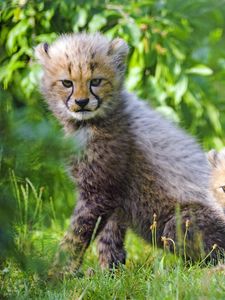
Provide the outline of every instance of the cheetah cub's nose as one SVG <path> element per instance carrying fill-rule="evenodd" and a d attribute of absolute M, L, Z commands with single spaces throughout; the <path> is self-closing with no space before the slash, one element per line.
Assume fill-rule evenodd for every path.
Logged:
<path fill-rule="evenodd" d="M 89 100 L 89 98 L 85 98 L 87 99 L 79 99 L 77 100 L 76 98 L 75 103 L 79 106 L 81 107 L 79 108 L 83 108 L 82 109 L 88 104 Z"/>

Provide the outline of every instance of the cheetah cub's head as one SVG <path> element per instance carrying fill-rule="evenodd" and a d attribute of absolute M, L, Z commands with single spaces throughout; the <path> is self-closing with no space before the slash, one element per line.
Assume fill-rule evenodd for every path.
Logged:
<path fill-rule="evenodd" d="M 208 159 L 210 163 L 212 171 L 211 184 L 211 189 L 214 196 L 218 202 L 219 203 L 225 208 L 225 149 L 224 149 L 220 152 L 215 151 L 217 150 L 211 150 L 208 154 Z"/>
<path fill-rule="evenodd" d="M 42 80 L 42 91 L 49 104 L 50 108 L 61 121 L 76 120 L 81 121 L 91 119 L 98 116 L 103 117 L 115 107 L 118 105 L 118 94 L 122 88 L 125 69 L 125 60 L 128 53 L 128 45 L 121 39 L 117 38 L 111 41 L 99 33 L 93 35 L 84 33 L 78 34 L 68 34 L 60 36 L 53 44 L 49 45 L 46 43 L 38 45 L 35 49 L 35 53 L 36 57 L 42 66 L 44 72 Z"/>

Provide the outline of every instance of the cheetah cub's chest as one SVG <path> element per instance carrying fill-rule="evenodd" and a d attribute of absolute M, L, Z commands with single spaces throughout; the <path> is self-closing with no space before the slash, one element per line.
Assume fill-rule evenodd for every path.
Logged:
<path fill-rule="evenodd" d="M 77 129 L 73 136 L 75 140 L 75 144 L 77 155 L 78 161 L 82 158 L 87 150 L 88 145 L 91 141 L 93 136 L 91 128 L 86 127 L 82 127 L 78 129 Z"/>

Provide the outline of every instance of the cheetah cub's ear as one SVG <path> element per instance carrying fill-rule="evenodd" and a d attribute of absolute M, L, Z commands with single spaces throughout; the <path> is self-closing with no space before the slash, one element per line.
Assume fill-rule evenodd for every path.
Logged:
<path fill-rule="evenodd" d="M 219 160 L 219 156 L 217 151 L 213 149 L 211 150 L 207 153 L 207 156 L 208 160 L 212 167 L 217 167 Z"/>
<path fill-rule="evenodd" d="M 49 46 L 47 43 L 42 43 L 40 44 L 39 45 L 35 47 L 35 56 L 38 61 L 43 65 L 45 64 L 48 59 L 50 59 L 49 52 L 48 54 Z"/>
<path fill-rule="evenodd" d="M 108 55 L 112 55 L 115 63 L 116 65 L 119 69 L 123 66 L 124 66 L 129 50 L 129 48 L 127 44 L 124 40 L 120 38 L 115 38 L 117 39 L 112 40 L 108 50 Z"/>

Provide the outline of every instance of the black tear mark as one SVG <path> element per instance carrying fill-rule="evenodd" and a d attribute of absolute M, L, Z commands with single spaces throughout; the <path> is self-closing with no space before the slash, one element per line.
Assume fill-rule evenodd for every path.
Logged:
<path fill-rule="evenodd" d="M 68 97 L 67 96 L 66 103 L 66 107 L 69 109 L 68 103 L 74 91 L 74 86 L 72 86 L 72 90 Z"/>
<path fill-rule="evenodd" d="M 93 74 L 94 69 L 96 68 L 98 64 L 95 62 L 91 62 L 90 65 L 90 69 Z"/>
<path fill-rule="evenodd" d="M 102 100 L 98 95 L 93 92 L 91 85 L 90 86 L 90 91 L 93 96 L 97 99 L 98 103 L 98 104 L 96 108 L 96 109 L 99 108 L 100 104 L 101 106 Z"/>

